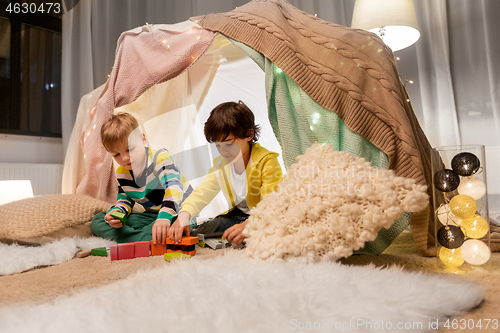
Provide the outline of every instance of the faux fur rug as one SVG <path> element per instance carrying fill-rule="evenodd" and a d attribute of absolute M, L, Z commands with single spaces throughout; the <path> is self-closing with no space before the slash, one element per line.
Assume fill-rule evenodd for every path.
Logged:
<path fill-rule="evenodd" d="M 54 265 L 60 264 L 73 258 L 78 251 L 82 250 L 86 250 L 99 247 L 109 247 L 112 242 L 96 237 L 88 238 L 66 238 L 50 243 L 45 244 L 41 246 L 24 246 L 16 244 L 6 244 L 0 243 L 0 275 L 7 275 L 22 272 L 36 267 Z"/>
<path fill-rule="evenodd" d="M 483 299 L 483 291 L 476 285 L 451 279 L 417 273 L 408 273 L 396 268 L 380 269 L 371 266 L 357 267 L 328 262 L 310 264 L 257 262 L 243 256 L 242 251 L 230 250 L 224 255 L 203 260 L 194 258 L 167 263 L 162 267 L 140 272 L 130 277 L 96 289 L 84 290 L 68 296 L 62 296 L 52 302 L 39 305 L 16 305 L 0 308 L 0 332 L 226 332 L 289 332 L 308 330 L 346 332 L 427 332 L 443 324 L 446 317 L 475 308 Z"/>

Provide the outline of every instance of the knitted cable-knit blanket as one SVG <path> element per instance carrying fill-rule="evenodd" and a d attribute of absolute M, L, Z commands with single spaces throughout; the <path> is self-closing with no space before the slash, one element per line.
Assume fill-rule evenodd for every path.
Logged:
<path fill-rule="evenodd" d="M 420 252 L 425 255 L 434 255 L 434 229 L 432 199 L 432 180 L 430 156 L 431 147 L 413 111 L 403 84 L 401 83 L 392 52 L 380 39 L 373 34 L 362 30 L 353 29 L 327 22 L 299 10 L 283 0 L 256 0 L 227 13 L 211 14 L 191 19 L 204 28 L 219 32 L 260 52 L 290 77 L 320 105 L 338 114 L 350 129 L 366 138 L 389 157 L 389 168 L 394 170 L 397 176 L 412 178 L 420 185 L 428 185 L 429 205 L 422 211 L 411 216 L 411 226 L 414 238 Z"/>

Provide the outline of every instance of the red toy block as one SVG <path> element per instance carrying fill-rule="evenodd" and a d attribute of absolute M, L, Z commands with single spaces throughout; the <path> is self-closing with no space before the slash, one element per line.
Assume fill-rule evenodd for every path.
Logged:
<path fill-rule="evenodd" d="M 111 261 L 118 260 L 118 244 L 114 243 L 110 245 L 110 253 Z"/>
<path fill-rule="evenodd" d="M 135 248 L 134 243 L 120 243 L 122 244 L 118 244 L 118 258 L 119 260 L 128 259 L 132 259 L 136 256 L 134 256 Z"/>
<path fill-rule="evenodd" d="M 165 252 L 166 254 L 166 244 L 162 244 L 160 243 L 154 244 L 153 241 L 150 242 L 151 246 L 151 256 L 164 255 Z"/>
<path fill-rule="evenodd" d="M 169 239 L 171 238 L 166 238 L 166 244 L 181 245 L 193 245 L 198 243 L 199 241 L 198 237 L 183 237 L 180 243 L 174 243 Z"/>
<path fill-rule="evenodd" d="M 135 256 L 136 258 L 143 257 L 149 257 L 150 253 L 150 242 L 148 241 L 142 241 L 140 242 L 136 242 L 134 243 L 135 249 Z"/>

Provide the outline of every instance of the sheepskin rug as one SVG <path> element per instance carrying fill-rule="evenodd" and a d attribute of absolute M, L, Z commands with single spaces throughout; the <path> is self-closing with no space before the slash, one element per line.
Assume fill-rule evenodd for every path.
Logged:
<path fill-rule="evenodd" d="M 26 271 L 36 267 L 56 265 L 63 263 L 73 258 L 77 252 L 84 250 L 88 250 L 99 247 L 110 247 L 111 242 L 107 240 L 97 237 L 81 238 L 75 237 L 73 238 L 66 238 L 39 246 L 24 246 L 17 244 L 6 244 L 0 243 L 0 275 L 7 275 Z"/>
<path fill-rule="evenodd" d="M 428 332 L 444 324 L 445 318 L 476 307 L 483 300 L 483 292 L 475 285 L 458 280 L 416 273 L 409 273 L 396 268 L 380 269 L 370 266 L 359 267 L 342 265 L 335 262 L 302 263 L 261 261 L 246 257 L 242 251 L 228 250 L 225 255 L 202 260 L 196 258 L 171 262 L 151 270 L 142 271 L 125 279 L 95 289 L 83 290 L 71 295 L 60 297 L 53 302 L 37 305 L 28 304 L 0 307 L 0 331 L 4 333 L 18 332 L 175 332 L 290 332 L 307 330 L 345 332 Z"/>
<path fill-rule="evenodd" d="M 366 160 L 341 151 L 335 151 L 331 145 L 314 144 L 306 150 L 305 154 L 297 157 L 297 162 L 290 169 L 279 186 L 277 191 L 264 198 L 251 212 L 244 234 L 247 238 L 247 253 L 257 259 L 309 261 L 332 260 L 352 255 L 353 251 L 362 248 L 366 242 L 375 240 L 381 228 L 389 228 L 403 212 L 416 212 L 425 208 L 428 203 L 427 186 L 417 185 L 413 179 L 396 176 L 393 170 L 374 168 Z"/>

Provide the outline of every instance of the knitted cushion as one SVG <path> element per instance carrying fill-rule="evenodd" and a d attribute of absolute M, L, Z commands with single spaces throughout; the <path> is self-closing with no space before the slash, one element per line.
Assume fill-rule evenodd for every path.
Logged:
<path fill-rule="evenodd" d="M 107 211 L 112 204 L 84 195 L 74 194 L 58 194 L 52 195 L 38 196 L 9 203 L 0 206 L 0 241 L 5 242 L 31 243 L 29 244 L 43 243 L 64 237 L 77 236 L 88 236 L 92 235 L 90 228 L 90 222 L 96 213 L 103 211 Z"/>
<path fill-rule="evenodd" d="M 358 250 L 364 246 L 366 242 L 375 240 L 381 228 L 389 228 L 399 216 L 405 212 L 414 212 L 422 210 L 428 203 L 428 197 L 425 186 L 416 184 L 415 180 L 409 178 L 396 176 L 393 170 L 373 168 L 366 160 L 342 151 L 336 151 L 329 145 L 315 144 L 306 150 L 305 154 L 297 157 L 297 162 L 289 170 L 275 192 L 267 196 L 252 210 L 243 234 L 248 237 L 246 251 L 256 259 L 269 259 L 273 260 L 294 259 L 310 261 L 338 259 L 352 255 L 354 250 Z"/>

